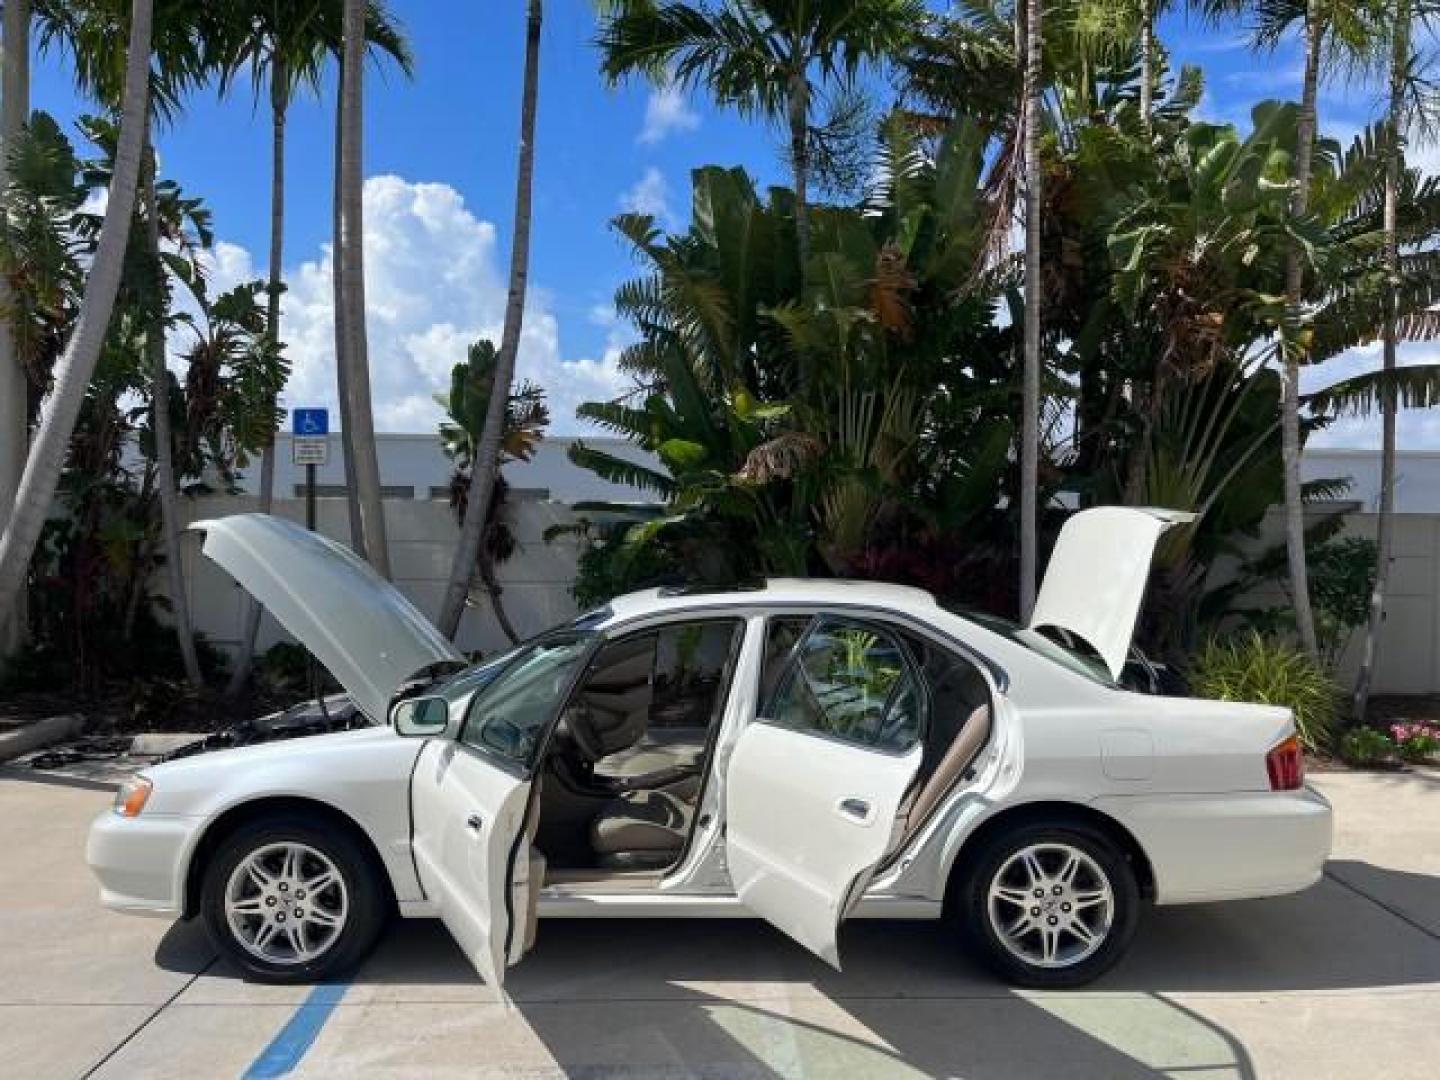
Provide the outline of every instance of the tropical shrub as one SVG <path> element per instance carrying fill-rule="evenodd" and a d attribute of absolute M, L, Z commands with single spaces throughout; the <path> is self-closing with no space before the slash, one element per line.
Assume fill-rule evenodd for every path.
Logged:
<path fill-rule="evenodd" d="M 1370 767 L 1390 764 L 1394 759 L 1397 747 L 1384 733 L 1368 727 L 1360 727 L 1344 733 L 1339 743 L 1339 752 L 1342 759 L 1349 764 L 1360 767 Z"/>
<path fill-rule="evenodd" d="M 1252 633 L 1232 639 L 1211 639 L 1196 657 L 1187 676 L 1192 693 L 1198 697 L 1241 702 L 1255 702 L 1287 707 L 1293 711 L 1297 731 L 1304 746 L 1313 753 L 1328 750 L 1333 738 L 1339 701 L 1339 691 L 1330 674 L 1289 642 Z"/>

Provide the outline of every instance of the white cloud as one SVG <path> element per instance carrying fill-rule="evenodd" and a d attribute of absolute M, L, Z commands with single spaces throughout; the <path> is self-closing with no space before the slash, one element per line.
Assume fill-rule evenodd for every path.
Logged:
<path fill-rule="evenodd" d="M 393 175 L 369 177 L 364 187 L 366 307 L 369 361 L 376 428 L 384 431 L 433 432 L 441 413 L 432 396 L 448 389 L 451 366 L 465 358 L 468 345 L 481 336 L 500 343 L 507 284 L 494 225 L 473 215 L 455 189 L 444 183 L 411 182 Z M 282 304 L 282 331 L 293 370 L 282 402 L 287 406 L 323 405 L 336 409 L 331 246 L 325 243 L 318 254 L 289 269 Z M 573 412 L 581 401 L 615 396 L 624 387 L 613 347 L 600 358 L 567 359 L 562 354 L 560 330 L 546 293 L 531 284 L 517 365 L 517 379 L 531 378 L 548 392 L 554 433 L 583 431 Z M 212 288 L 217 291 L 260 275 L 248 250 L 221 241 L 213 251 Z"/>
<path fill-rule="evenodd" d="M 672 133 L 681 133 L 697 130 L 701 122 L 701 116 L 690 107 L 681 88 L 672 81 L 652 90 L 647 100 L 643 127 L 637 138 L 639 142 L 649 144 L 658 143 Z"/>
<path fill-rule="evenodd" d="M 620 196 L 619 203 L 624 210 L 651 215 L 663 224 L 673 223 L 674 214 L 669 201 L 670 187 L 662 172 L 657 168 L 652 166 L 647 168 L 639 181 Z"/>

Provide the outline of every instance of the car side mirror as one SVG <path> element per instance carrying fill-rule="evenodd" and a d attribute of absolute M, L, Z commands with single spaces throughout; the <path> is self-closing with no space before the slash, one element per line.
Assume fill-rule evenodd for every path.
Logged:
<path fill-rule="evenodd" d="M 443 733 L 449 724 L 448 704 L 445 699 L 438 697 L 417 697 L 401 701 L 392 708 L 390 716 L 391 723 L 397 734 L 410 737 L 426 737 Z"/>

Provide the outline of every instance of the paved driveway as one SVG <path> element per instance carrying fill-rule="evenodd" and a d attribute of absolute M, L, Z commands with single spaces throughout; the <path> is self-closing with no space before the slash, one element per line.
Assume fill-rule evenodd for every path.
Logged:
<path fill-rule="evenodd" d="M 121 917 L 100 909 L 81 857 L 85 827 L 110 794 L 0 775 L 0 817 L 6 836 L 0 884 L 0 1074 L 17 1077 L 302 1075 L 612 1077 L 1155 1077 L 1435 1077 L 1440 1047 L 1440 774 L 1394 776 L 1331 774 L 1317 778 L 1339 812 L 1336 856 L 1323 883 L 1295 898 L 1155 911 L 1146 921 L 1130 958 L 1091 990 L 1059 994 L 1015 992 L 999 986 L 955 953 L 934 925 L 857 923 L 843 935 L 844 974 L 832 972 L 764 925 L 747 923 L 543 922 L 539 946 L 512 975 L 513 1008 L 493 1003 L 438 924 L 399 924 L 349 985 L 316 990 L 250 985 L 214 958 L 198 926 Z"/>

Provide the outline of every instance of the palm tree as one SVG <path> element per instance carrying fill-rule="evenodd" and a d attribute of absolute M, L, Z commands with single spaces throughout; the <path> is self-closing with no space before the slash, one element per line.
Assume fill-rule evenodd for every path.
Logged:
<path fill-rule="evenodd" d="M 389 578 L 390 570 L 372 411 L 365 318 L 365 290 L 363 274 L 363 74 L 366 0 L 344 0 L 342 34 L 343 39 L 339 112 L 339 225 L 334 246 L 341 277 L 336 318 L 337 366 L 344 370 L 345 392 L 339 401 L 343 426 L 350 432 L 355 493 L 359 501 L 365 556 L 382 576 Z"/>
<path fill-rule="evenodd" d="M 926 15 L 920 0 L 712 0 L 691 3 L 644 0 L 608 0 L 599 38 L 603 74 L 614 83 L 638 72 L 658 82 L 672 79 L 685 88 L 704 87 L 720 104 L 787 126 L 796 205 L 797 239 L 803 269 L 809 251 L 808 188 L 812 170 L 812 77 L 849 85 L 864 65 L 896 56 Z"/>
<path fill-rule="evenodd" d="M 1406 125 L 1406 95 L 1412 61 L 1410 0 L 1398 0 L 1389 28 L 1390 48 L 1389 96 L 1386 127 L 1386 159 L 1384 189 L 1384 268 L 1388 281 L 1385 324 L 1382 336 L 1382 379 L 1394 380 L 1397 369 L 1398 315 L 1400 276 L 1398 217 L 1401 177 L 1404 164 L 1404 132 Z M 1381 391 L 1382 450 L 1377 532 L 1377 559 L 1370 610 L 1354 692 L 1354 721 L 1363 724 L 1368 707 L 1393 550 L 1397 397 L 1392 387 Z"/>
<path fill-rule="evenodd" d="M 3 10 L 3 54 L 0 93 L 0 198 L 7 199 L 10 185 L 9 159 L 29 114 L 29 86 L 30 0 L 7 0 Z M 13 507 L 28 448 L 27 383 L 15 351 L 11 317 L 0 313 L 0 508 Z M 13 652 L 23 640 L 25 624 L 23 589 L 9 618 L 0 618 L 0 662 Z M 0 312 L 9 310 L 9 288 L 0 280 Z"/>
<path fill-rule="evenodd" d="M 507 406 L 512 387 L 521 332 L 528 274 L 534 159 L 534 137 L 538 98 L 539 52 L 543 12 L 541 0 L 528 0 L 526 37 L 520 125 L 520 138 L 509 284 L 501 344 L 481 437 L 472 463 L 469 494 L 456 551 L 436 626 L 452 640 L 457 635 L 472 574 L 479 558 L 499 466 Z"/>
<path fill-rule="evenodd" d="M 1304 62 L 1296 146 L 1292 214 L 1295 219 L 1305 218 L 1309 204 L 1318 118 L 1317 103 L 1322 57 L 1328 45 L 1331 59 L 1362 56 L 1370 50 L 1372 23 L 1368 16 L 1373 0 L 1199 0 L 1198 7 L 1211 19 L 1251 10 L 1255 45 L 1273 49 L 1297 22 L 1302 28 Z M 1289 310 L 1286 331 L 1281 335 L 1282 369 L 1281 425 L 1286 549 L 1296 628 L 1302 648 L 1313 658 L 1320 656 L 1306 566 L 1303 489 L 1300 470 L 1301 450 L 1299 368 L 1309 361 L 1307 320 L 1303 305 L 1304 271 L 1301 252 L 1293 246 L 1286 266 L 1285 295 Z"/>
<path fill-rule="evenodd" d="M 12 512 L 0 538 L 0 611 L 13 611 L 42 528 L 47 517 L 77 417 L 104 341 L 123 268 L 148 127 L 152 16 L 152 0 L 133 0 L 124 70 L 119 142 L 99 244 L 87 278 L 80 311 L 70 338 L 54 372 L 54 388 L 44 404 L 33 442 L 29 451 Z"/>
<path fill-rule="evenodd" d="M 1039 408 L 1041 364 L 1040 313 L 1040 254 L 1041 200 L 1040 133 L 1042 62 L 1042 0 L 1026 0 L 1023 27 L 1025 54 L 1023 93 L 1024 105 L 1025 248 L 1022 424 L 1021 433 L 1019 613 L 1022 621 L 1028 621 L 1036 598 L 1038 527 Z"/>
<path fill-rule="evenodd" d="M 240 73 L 249 72 L 258 104 L 263 93 L 268 99 L 271 122 L 271 214 L 267 288 L 267 325 L 277 344 L 280 340 L 284 250 L 286 121 L 289 107 L 303 88 L 318 92 L 326 57 L 341 54 L 341 7 L 338 0 L 305 0 L 301 4 L 279 0 L 252 0 L 231 10 L 222 47 L 222 93 Z M 413 63 L 406 40 L 383 7 L 371 2 L 366 11 L 366 38 L 374 53 L 388 55 L 409 75 Z M 239 654 L 228 691 L 235 694 L 249 679 L 261 612 L 259 605 L 247 597 Z M 272 509 L 275 473 L 273 431 L 261 456 L 259 511 L 267 514 Z"/>
<path fill-rule="evenodd" d="M 450 392 L 435 399 L 447 414 L 439 429 L 443 450 L 454 466 L 450 481 L 450 505 L 462 525 L 466 512 L 476 453 L 482 434 L 499 354 L 490 340 L 482 339 L 469 346 L 466 361 L 453 365 Z M 495 483 L 477 570 L 490 598 L 492 609 L 502 631 L 513 645 L 520 641 L 502 600 L 503 591 L 494 570 L 514 554 L 516 541 L 503 516 L 508 486 L 501 475 Z M 511 394 L 507 406 L 500 455 L 502 465 L 511 460 L 531 460 L 550 420 L 543 389 L 527 379 Z"/>

